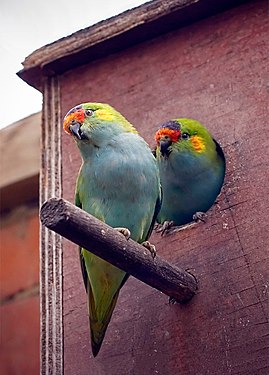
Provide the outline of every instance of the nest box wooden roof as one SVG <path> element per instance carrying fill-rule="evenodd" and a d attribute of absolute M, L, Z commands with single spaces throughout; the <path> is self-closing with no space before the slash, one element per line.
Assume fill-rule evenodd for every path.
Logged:
<path fill-rule="evenodd" d="M 212 15 L 248 1 L 244 0 L 222 0 L 218 1 L 204 0 L 154 0 L 110 18 L 87 28 L 78 31 L 53 43 L 47 45 L 37 50 L 27 57 L 23 63 L 24 68 L 18 72 L 19 77 L 25 81 L 30 85 L 42 91 L 42 77 L 61 74 L 68 70 L 105 56 L 170 31 L 187 25 L 198 20 Z"/>

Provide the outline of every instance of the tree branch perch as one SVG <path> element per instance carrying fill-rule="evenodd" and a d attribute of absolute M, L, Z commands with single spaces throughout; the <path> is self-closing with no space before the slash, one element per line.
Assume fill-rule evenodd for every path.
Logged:
<path fill-rule="evenodd" d="M 42 224 L 83 248 L 90 249 L 91 252 L 128 273 L 147 284 L 157 289 L 180 303 L 188 302 L 193 296 L 197 288 L 197 282 L 193 275 L 174 266 L 157 256 L 153 259 L 149 251 L 141 245 L 131 239 L 127 240 L 124 236 L 111 227 L 107 225 L 91 215 L 63 199 L 59 198 L 51 198 L 42 205 L 40 215 Z"/>

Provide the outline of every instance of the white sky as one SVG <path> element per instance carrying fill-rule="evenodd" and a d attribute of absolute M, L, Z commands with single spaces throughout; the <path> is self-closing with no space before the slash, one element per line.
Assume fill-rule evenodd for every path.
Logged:
<path fill-rule="evenodd" d="M 41 110 L 42 101 L 42 97 L 41 93 L 25 83 L 15 74 L 23 68 L 21 64 L 30 53 L 46 44 L 53 42 L 72 33 L 146 2 L 146 0 L 75 0 L 71 1 L 65 0 L 0 0 L 0 15 L 1 19 L 0 32 L 0 109 L 1 113 L 0 118 L 0 129 L 31 114 Z"/>

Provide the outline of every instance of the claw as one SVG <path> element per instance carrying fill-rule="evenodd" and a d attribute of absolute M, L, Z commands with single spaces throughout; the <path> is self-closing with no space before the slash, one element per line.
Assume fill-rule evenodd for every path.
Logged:
<path fill-rule="evenodd" d="M 148 241 L 145 241 L 140 244 L 150 251 L 151 254 L 153 259 L 155 258 L 157 253 L 156 250 L 155 246 Z"/>
<path fill-rule="evenodd" d="M 154 226 L 154 230 L 156 230 L 156 231 L 160 228 L 161 224 L 160 224 L 156 222 L 155 222 Z"/>
<path fill-rule="evenodd" d="M 124 235 L 124 237 L 128 240 L 130 238 L 131 234 L 130 230 L 128 228 L 122 227 L 117 227 L 113 229 L 117 230 L 120 233 Z"/>
<path fill-rule="evenodd" d="M 201 221 L 206 222 L 207 215 L 203 212 L 196 212 L 193 216 L 193 221 L 195 222 L 191 222 L 187 224 L 179 226 L 176 226 L 173 221 L 166 221 L 165 220 L 163 224 L 157 224 L 154 229 L 155 229 L 157 233 L 161 233 L 161 236 L 171 235 L 172 234 L 188 228 L 192 227 L 197 223 Z"/>
<path fill-rule="evenodd" d="M 190 221 L 190 223 L 178 226 L 172 226 L 171 228 L 167 229 L 163 235 L 169 235 L 179 232 L 183 230 L 189 229 L 197 225 L 197 222 L 192 221 L 191 223 Z"/>
<path fill-rule="evenodd" d="M 174 226 L 174 222 L 172 221 L 164 221 L 164 223 L 162 224 L 158 224 L 156 228 L 155 229 L 157 233 L 161 233 L 161 237 L 162 236 L 168 233 L 170 229 Z"/>
<path fill-rule="evenodd" d="M 169 299 L 168 303 L 171 304 L 176 304 L 177 302 L 175 298 L 171 297 L 169 297 Z"/>
<path fill-rule="evenodd" d="M 193 216 L 193 220 L 196 222 L 203 221 L 201 222 L 206 222 L 207 215 L 205 214 L 207 213 L 202 212 L 198 212 L 200 211 L 196 212 Z"/>

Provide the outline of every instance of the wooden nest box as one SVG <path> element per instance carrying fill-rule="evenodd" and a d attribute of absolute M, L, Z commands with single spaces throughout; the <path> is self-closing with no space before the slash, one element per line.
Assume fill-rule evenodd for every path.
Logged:
<path fill-rule="evenodd" d="M 268 219 L 268 152 L 269 148 L 268 97 L 266 90 L 268 24 L 267 1 L 156 0 L 80 31 L 36 51 L 26 59 L 20 77 L 44 94 L 42 137 L 41 203 L 52 197 L 62 197 L 73 203 L 76 176 L 80 163 L 80 156 L 75 144 L 62 132 L 62 120 L 66 112 L 75 105 L 87 101 L 108 102 L 131 121 L 149 144 L 153 146 L 156 127 L 167 119 L 184 116 L 197 119 L 206 125 L 223 147 L 227 162 L 226 180 L 221 195 L 208 213 L 207 222 L 164 238 L 155 233 L 151 239 L 161 257 L 172 264 L 187 269 L 197 277 L 199 284 L 198 294 L 186 305 L 169 305 L 167 296 L 133 278 L 129 279 L 122 291 L 101 351 L 95 360 L 91 355 L 86 300 L 75 245 L 43 227 L 41 235 L 41 312 L 42 374 L 88 375 L 169 374 L 193 375 L 217 374 L 264 375 L 269 373 L 268 332 L 268 254 L 269 242 Z"/>

